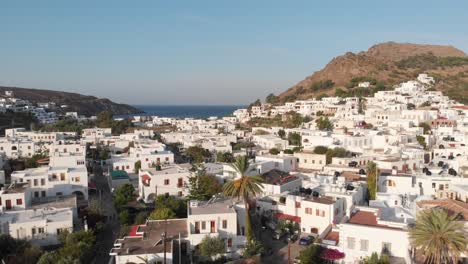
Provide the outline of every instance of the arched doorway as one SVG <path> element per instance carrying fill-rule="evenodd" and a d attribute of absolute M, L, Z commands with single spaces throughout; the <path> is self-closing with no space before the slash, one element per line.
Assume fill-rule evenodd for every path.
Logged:
<path fill-rule="evenodd" d="M 74 191 L 73 193 L 77 198 L 77 200 L 84 200 L 85 198 L 85 196 L 83 192 L 79 191 Z"/>

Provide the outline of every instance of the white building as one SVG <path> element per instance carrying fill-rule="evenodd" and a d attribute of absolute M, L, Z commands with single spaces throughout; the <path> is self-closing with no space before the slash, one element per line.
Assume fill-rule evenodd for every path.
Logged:
<path fill-rule="evenodd" d="M 191 174 L 190 170 L 191 166 L 190 164 L 171 164 L 173 165 L 162 166 L 160 170 L 153 168 L 145 169 L 140 170 L 138 179 L 139 197 L 145 201 L 152 201 L 157 195 L 166 194 L 182 197 L 186 195 L 188 191 L 187 186 L 189 178 Z"/>

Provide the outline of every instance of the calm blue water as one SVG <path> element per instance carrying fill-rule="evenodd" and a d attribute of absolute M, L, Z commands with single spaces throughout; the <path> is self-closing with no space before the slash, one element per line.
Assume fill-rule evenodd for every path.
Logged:
<path fill-rule="evenodd" d="M 184 118 L 188 117 L 199 118 L 206 118 L 214 116 L 221 117 L 230 115 L 237 109 L 245 107 L 245 106 L 224 105 L 220 106 L 203 106 L 199 105 L 193 106 L 188 105 L 186 106 L 179 105 L 175 106 L 159 105 L 133 105 L 137 108 L 142 110 L 146 113 L 138 115 L 152 115 L 162 117 L 169 117 Z"/>

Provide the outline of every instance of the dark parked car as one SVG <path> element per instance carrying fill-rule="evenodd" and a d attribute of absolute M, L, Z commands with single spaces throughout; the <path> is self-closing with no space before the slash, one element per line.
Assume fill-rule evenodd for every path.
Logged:
<path fill-rule="evenodd" d="M 348 163 L 348 166 L 351 167 L 355 167 L 359 164 L 358 163 L 357 161 L 352 161 Z"/>
<path fill-rule="evenodd" d="M 310 236 L 308 236 L 300 238 L 299 243 L 299 245 L 309 245 L 314 241 L 314 237 Z"/>

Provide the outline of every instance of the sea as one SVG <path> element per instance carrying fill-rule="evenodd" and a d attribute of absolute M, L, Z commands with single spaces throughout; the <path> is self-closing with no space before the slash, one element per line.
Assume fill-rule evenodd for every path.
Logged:
<path fill-rule="evenodd" d="M 247 107 L 242 105 L 132 105 L 135 107 L 145 112 L 146 113 L 141 114 L 127 115 L 124 117 L 133 116 L 139 116 L 143 115 L 152 116 L 166 117 L 181 118 L 198 118 L 219 117 L 223 117 L 231 115 L 235 110 Z"/>

